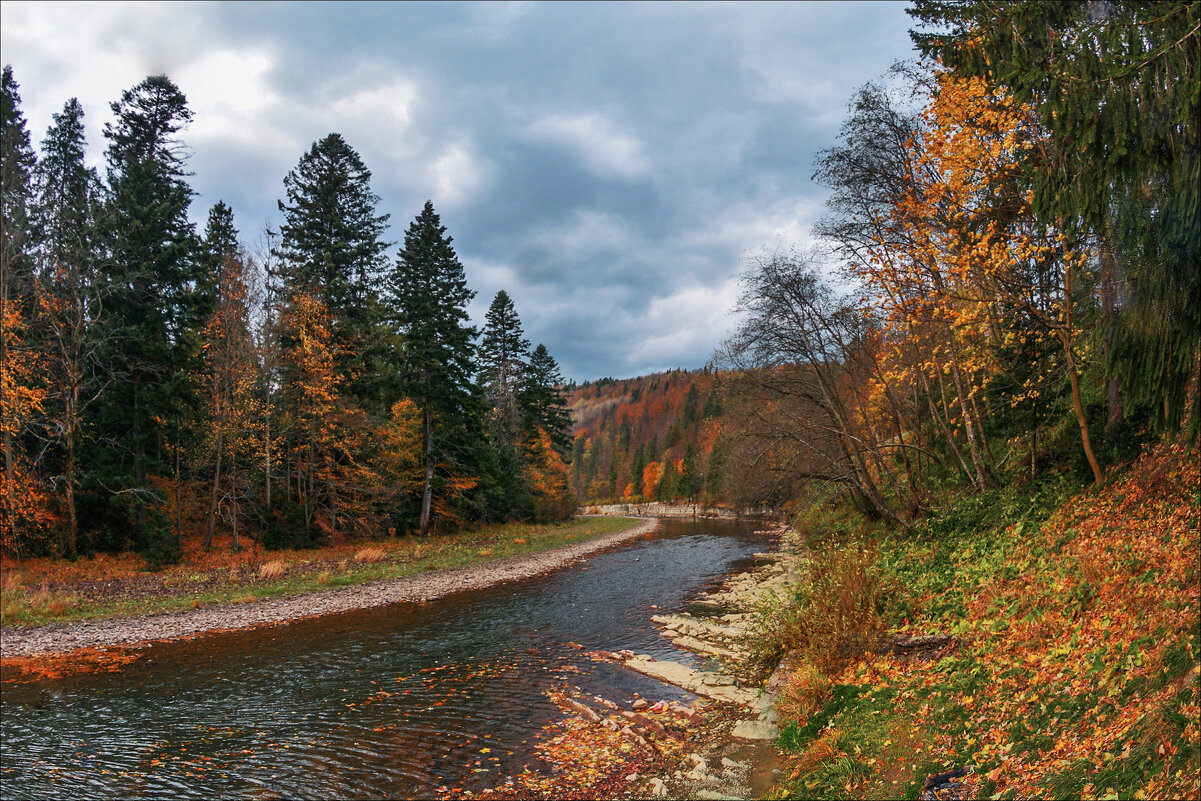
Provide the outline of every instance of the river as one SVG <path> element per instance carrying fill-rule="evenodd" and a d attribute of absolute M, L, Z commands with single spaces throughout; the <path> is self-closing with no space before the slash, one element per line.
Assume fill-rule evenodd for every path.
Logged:
<path fill-rule="evenodd" d="M 693 699 L 690 694 L 609 663 L 591 661 L 568 642 L 590 649 L 628 650 L 693 664 L 699 660 L 660 637 L 649 619 L 656 610 L 679 611 L 728 573 L 747 568 L 752 554 L 768 544 L 747 525 L 718 521 L 666 521 L 658 532 L 555 573 L 422 604 L 401 604 L 328 616 L 265 629 L 216 634 L 189 641 L 154 645 L 121 672 L 5 684 L 2 696 L 0 782 L 5 798 L 136 798 L 433 796 L 441 786 L 477 789 L 498 785 L 525 767 L 550 774 L 554 767 L 540 762 L 533 749 L 562 711 L 546 698 L 546 691 L 569 684 L 620 702 L 639 694 L 649 699 Z"/>

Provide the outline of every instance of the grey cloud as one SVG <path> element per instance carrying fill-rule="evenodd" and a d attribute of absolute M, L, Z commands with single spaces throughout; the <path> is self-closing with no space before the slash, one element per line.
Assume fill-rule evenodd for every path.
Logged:
<path fill-rule="evenodd" d="M 147 73 L 165 71 L 221 121 L 196 120 L 193 167 L 197 221 L 218 198 L 232 204 L 245 240 L 253 244 L 267 220 L 276 223 L 283 178 L 313 141 L 337 130 L 363 155 L 392 226 L 387 238 L 397 242 L 425 199 L 432 198 L 455 241 L 478 297 L 471 308 L 478 322 L 497 288 L 512 294 L 531 341 L 546 343 L 568 376 L 581 379 L 703 365 L 730 325 L 721 309 L 742 254 L 766 244 L 802 239 L 821 208 L 821 191 L 809 182 L 814 153 L 832 143 L 853 89 L 910 55 L 903 4 L 896 3 L 702 4 L 259 4 L 84 6 L 93 24 L 53 30 L 59 7 L 4 3 L 3 49 L 21 84 L 35 142 L 67 96 L 78 95 L 87 108 L 92 153 L 98 158 L 108 102 Z M 51 32 L 8 24 L 11 11 Z M 240 94 L 221 106 L 222 91 Z M 222 68 L 238 77 L 217 81 Z"/>

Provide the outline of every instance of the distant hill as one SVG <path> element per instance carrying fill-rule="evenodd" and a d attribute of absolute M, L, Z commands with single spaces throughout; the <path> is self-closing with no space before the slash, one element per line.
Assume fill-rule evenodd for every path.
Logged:
<path fill-rule="evenodd" d="M 569 388 L 568 401 L 576 421 L 572 465 L 572 482 L 582 503 L 626 502 L 693 499 L 711 503 L 721 500 L 722 414 L 720 376 L 714 372 L 677 370 L 629 379 L 602 379 Z"/>

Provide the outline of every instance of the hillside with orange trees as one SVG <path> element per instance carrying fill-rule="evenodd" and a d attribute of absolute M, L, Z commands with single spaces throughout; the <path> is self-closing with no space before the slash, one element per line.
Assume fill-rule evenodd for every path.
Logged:
<path fill-rule="evenodd" d="M 710 504 L 723 499 L 722 401 L 720 375 L 711 371 L 688 371 L 676 370 L 623 380 L 603 379 L 572 387 L 567 398 L 576 423 L 571 467 L 573 487 L 580 501 L 601 503 L 696 499 Z"/>

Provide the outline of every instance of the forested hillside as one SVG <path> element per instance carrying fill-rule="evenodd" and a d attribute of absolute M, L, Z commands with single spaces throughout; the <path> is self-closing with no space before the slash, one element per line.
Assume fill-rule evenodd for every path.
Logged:
<path fill-rule="evenodd" d="M 724 497 L 723 451 L 721 445 L 722 414 L 720 377 L 710 371 L 674 371 L 621 380 L 607 378 L 572 387 L 567 397 L 575 422 L 571 467 L 573 485 L 582 503 L 665 501 L 690 499 L 713 504 Z"/>
<path fill-rule="evenodd" d="M 193 199 L 184 131 L 194 116 L 182 91 L 165 75 L 150 76 L 111 104 L 103 172 L 87 165 L 82 105 L 69 98 L 35 151 L 12 68 L 2 71 L 3 225 L 0 246 L 0 408 L 4 460 L 0 500 L 0 549 L 6 557 L 138 551 L 154 566 L 178 560 L 185 538 L 279 547 L 458 527 L 485 521 L 563 518 L 573 510 L 565 461 L 569 427 L 557 364 L 543 344 L 531 351 L 512 300 L 502 290 L 494 299 L 482 333 L 469 323 L 467 305 L 473 297 L 452 240 L 430 201 L 411 220 L 398 247 L 360 155 L 336 132 L 317 140 L 283 179 L 279 225 L 254 252 L 245 247 L 230 207 L 219 201 L 209 210 L 203 232 L 189 220 Z"/>

